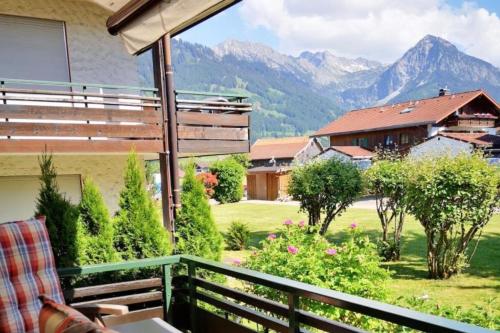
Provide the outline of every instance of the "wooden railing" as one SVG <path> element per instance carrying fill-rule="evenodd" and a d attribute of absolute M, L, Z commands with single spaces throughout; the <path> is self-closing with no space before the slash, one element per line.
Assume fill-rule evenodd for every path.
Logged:
<path fill-rule="evenodd" d="M 137 152 L 160 152 L 163 148 L 161 101 L 155 88 L 45 81 L 6 79 L 0 78 L 0 153 L 39 153 L 46 150 L 58 153 L 89 153 L 128 152 L 133 146 Z M 178 152 L 188 154 L 221 154 L 249 152 L 249 113 L 252 109 L 252 105 L 243 101 L 248 97 L 238 94 L 207 93 L 179 90 L 176 93 Z"/>
<path fill-rule="evenodd" d="M 190 91 L 176 90 L 178 144 L 178 150 L 182 153 L 216 154 L 239 153 L 249 152 L 249 129 L 250 121 L 249 114 L 252 110 L 252 104 L 244 102 L 247 96 L 236 94 L 203 93 Z"/>
<path fill-rule="evenodd" d="M 139 87 L 25 80 L 0 79 L 0 153 L 39 153 L 45 149 L 55 152 L 70 153 L 86 152 L 90 153 L 109 152 L 128 152 L 132 147 L 141 152 L 159 152 L 162 147 L 161 115 L 159 111 L 161 105 L 156 89 Z"/>
<path fill-rule="evenodd" d="M 307 300 L 311 300 L 395 324 L 400 326 L 427 332 L 493 332 L 483 328 L 394 306 L 299 282 L 191 256 L 175 256 L 111 264 L 64 269 L 59 271 L 60 277 L 65 278 L 100 273 L 156 267 L 162 267 L 160 276 L 150 279 L 93 286 L 66 290 L 65 295 L 68 303 L 110 303 L 130 305 L 132 310 L 129 314 L 119 317 L 111 316 L 104 319 L 109 324 L 124 323 L 154 317 L 161 317 L 174 324 L 177 328 L 194 332 L 225 332 L 246 333 L 255 332 L 256 324 L 265 331 L 290 332 L 307 332 L 308 327 L 327 332 L 363 332 L 363 330 L 344 323 L 325 318 L 301 309 L 301 303 Z M 216 273 L 247 283 L 267 287 L 287 295 L 288 300 L 287 304 L 268 299 L 240 290 L 206 280 L 207 272 Z M 172 279 L 172 271 L 179 273 Z M 243 325 L 241 318 L 246 320 Z"/>

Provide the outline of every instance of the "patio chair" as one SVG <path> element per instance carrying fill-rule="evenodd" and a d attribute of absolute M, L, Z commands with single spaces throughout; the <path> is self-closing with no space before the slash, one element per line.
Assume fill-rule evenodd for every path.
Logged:
<path fill-rule="evenodd" d="M 42 294 L 60 304 L 64 304 L 64 299 L 56 269 L 44 217 L 21 221 L 11 222 L 0 224 L 0 333 L 39 333 L 38 317 L 43 304 L 38 298 Z M 121 305 L 92 304 L 83 306 L 74 307 L 91 319 L 101 324 L 100 315 L 121 315 L 128 312 L 128 307 Z"/>

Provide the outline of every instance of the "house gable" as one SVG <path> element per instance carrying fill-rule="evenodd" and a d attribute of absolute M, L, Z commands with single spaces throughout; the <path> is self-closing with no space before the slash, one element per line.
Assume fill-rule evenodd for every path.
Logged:
<path fill-rule="evenodd" d="M 396 104 L 380 106 L 351 111 L 316 132 L 313 136 L 334 136 L 375 131 L 390 130 L 401 128 L 434 125 L 442 121 L 455 112 L 480 96 L 484 96 L 484 99 L 489 101 L 492 107 L 498 112 L 498 104 L 481 90 L 472 91 L 442 96 L 414 101 L 408 101 Z"/>

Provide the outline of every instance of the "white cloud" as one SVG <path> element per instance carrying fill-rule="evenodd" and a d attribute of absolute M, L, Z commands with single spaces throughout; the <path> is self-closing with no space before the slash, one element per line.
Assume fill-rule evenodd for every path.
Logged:
<path fill-rule="evenodd" d="M 356 57 L 360 56 L 389 63 L 394 61 L 428 33 L 448 40 L 465 52 L 500 66 L 500 20 L 498 16 L 467 1 L 459 8 L 453 8 L 441 0 L 416 0 L 412 1 L 386 0 L 244 0 L 239 12 L 248 24 L 254 27 L 264 27 L 273 32 L 278 38 L 280 51 L 293 54 L 306 50 L 329 50 L 333 53 L 349 57 Z"/>

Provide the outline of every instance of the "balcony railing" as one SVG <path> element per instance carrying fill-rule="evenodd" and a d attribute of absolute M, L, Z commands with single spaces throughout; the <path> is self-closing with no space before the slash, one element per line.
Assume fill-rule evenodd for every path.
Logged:
<path fill-rule="evenodd" d="M 130 305 L 131 313 L 119 317 L 113 316 L 106 317 L 105 321 L 108 325 L 121 324 L 153 317 L 161 317 L 168 321 L 179 329 L 194 332 L 226 332 L 247 333 L 259 331 L 294 332 L 306 332 L 311 328 L 327 332 L 363 332 L 363 330 L 344 323 L 322 317 L 302 309 L 300 303 L 310 300 L 353 312 L 415 330 L 430 332 L 492 332 L 483 328 L 390 305 L 295 281 L 203 259 L 196 257 L 183 255 L 110 264 L 64 269 L 59 270 L 61 278 L 66 279 L 84 275 L 127 270 L 138 270 L 155 267 L 161 268 L 161 275 L 155 278 L 76 288 L 68 288 L 65 292 L 67 302 L 71 304 L 82 303 L 109 303 Z M 206 280 L 207 272 L 220 274 L 242 282 L 266 287 L 286 295 L 288 302 L 285 304 L 240 290 Z"/>
<path fill-rule="evenodd" d="M 58 153 L 71 153 L 128 152 L 133 146 L 137 152 L 159 152 L 163 149 L 162 138 L 162 126 L 161 101 L 156 89 L 139 87 L 62 82 L 4 79 L 0 78 L 0 153 L 39 153 L 45 149 Z M 179 152 L 189 154 L 220 154 L 249 152 L 249 113 L 252 109 L 252 105 L 243 101 L 247 96 L 235 94 L 206 93 L 180 90 L 176 92 L 178 144 Z"/>
<path fill-rule="evenodd" d="M 178 150 L 182 153 L 216 154 L 239 153 L 249 152 L 249 127 L 250 121 L 249 114 L 252 110 L 252 104 L 243 101 L 248 97 L 240 94 L 200 92 L 177 90 L 176 97 L 178 132 Z"/>
<path fill-rule="evenodd" d="M 133 145 L 138 152 L 158 152 L 162 149 L 161 115 L 158 111 L 161 105 L 154 88 L 147 88 L 124 86 L 24 80 L 0 79 L 0 153 L 39 153 L 45 149 L 55 152 L 87 152 L 91 153 L 108 152 L 128 152 Z"/>

